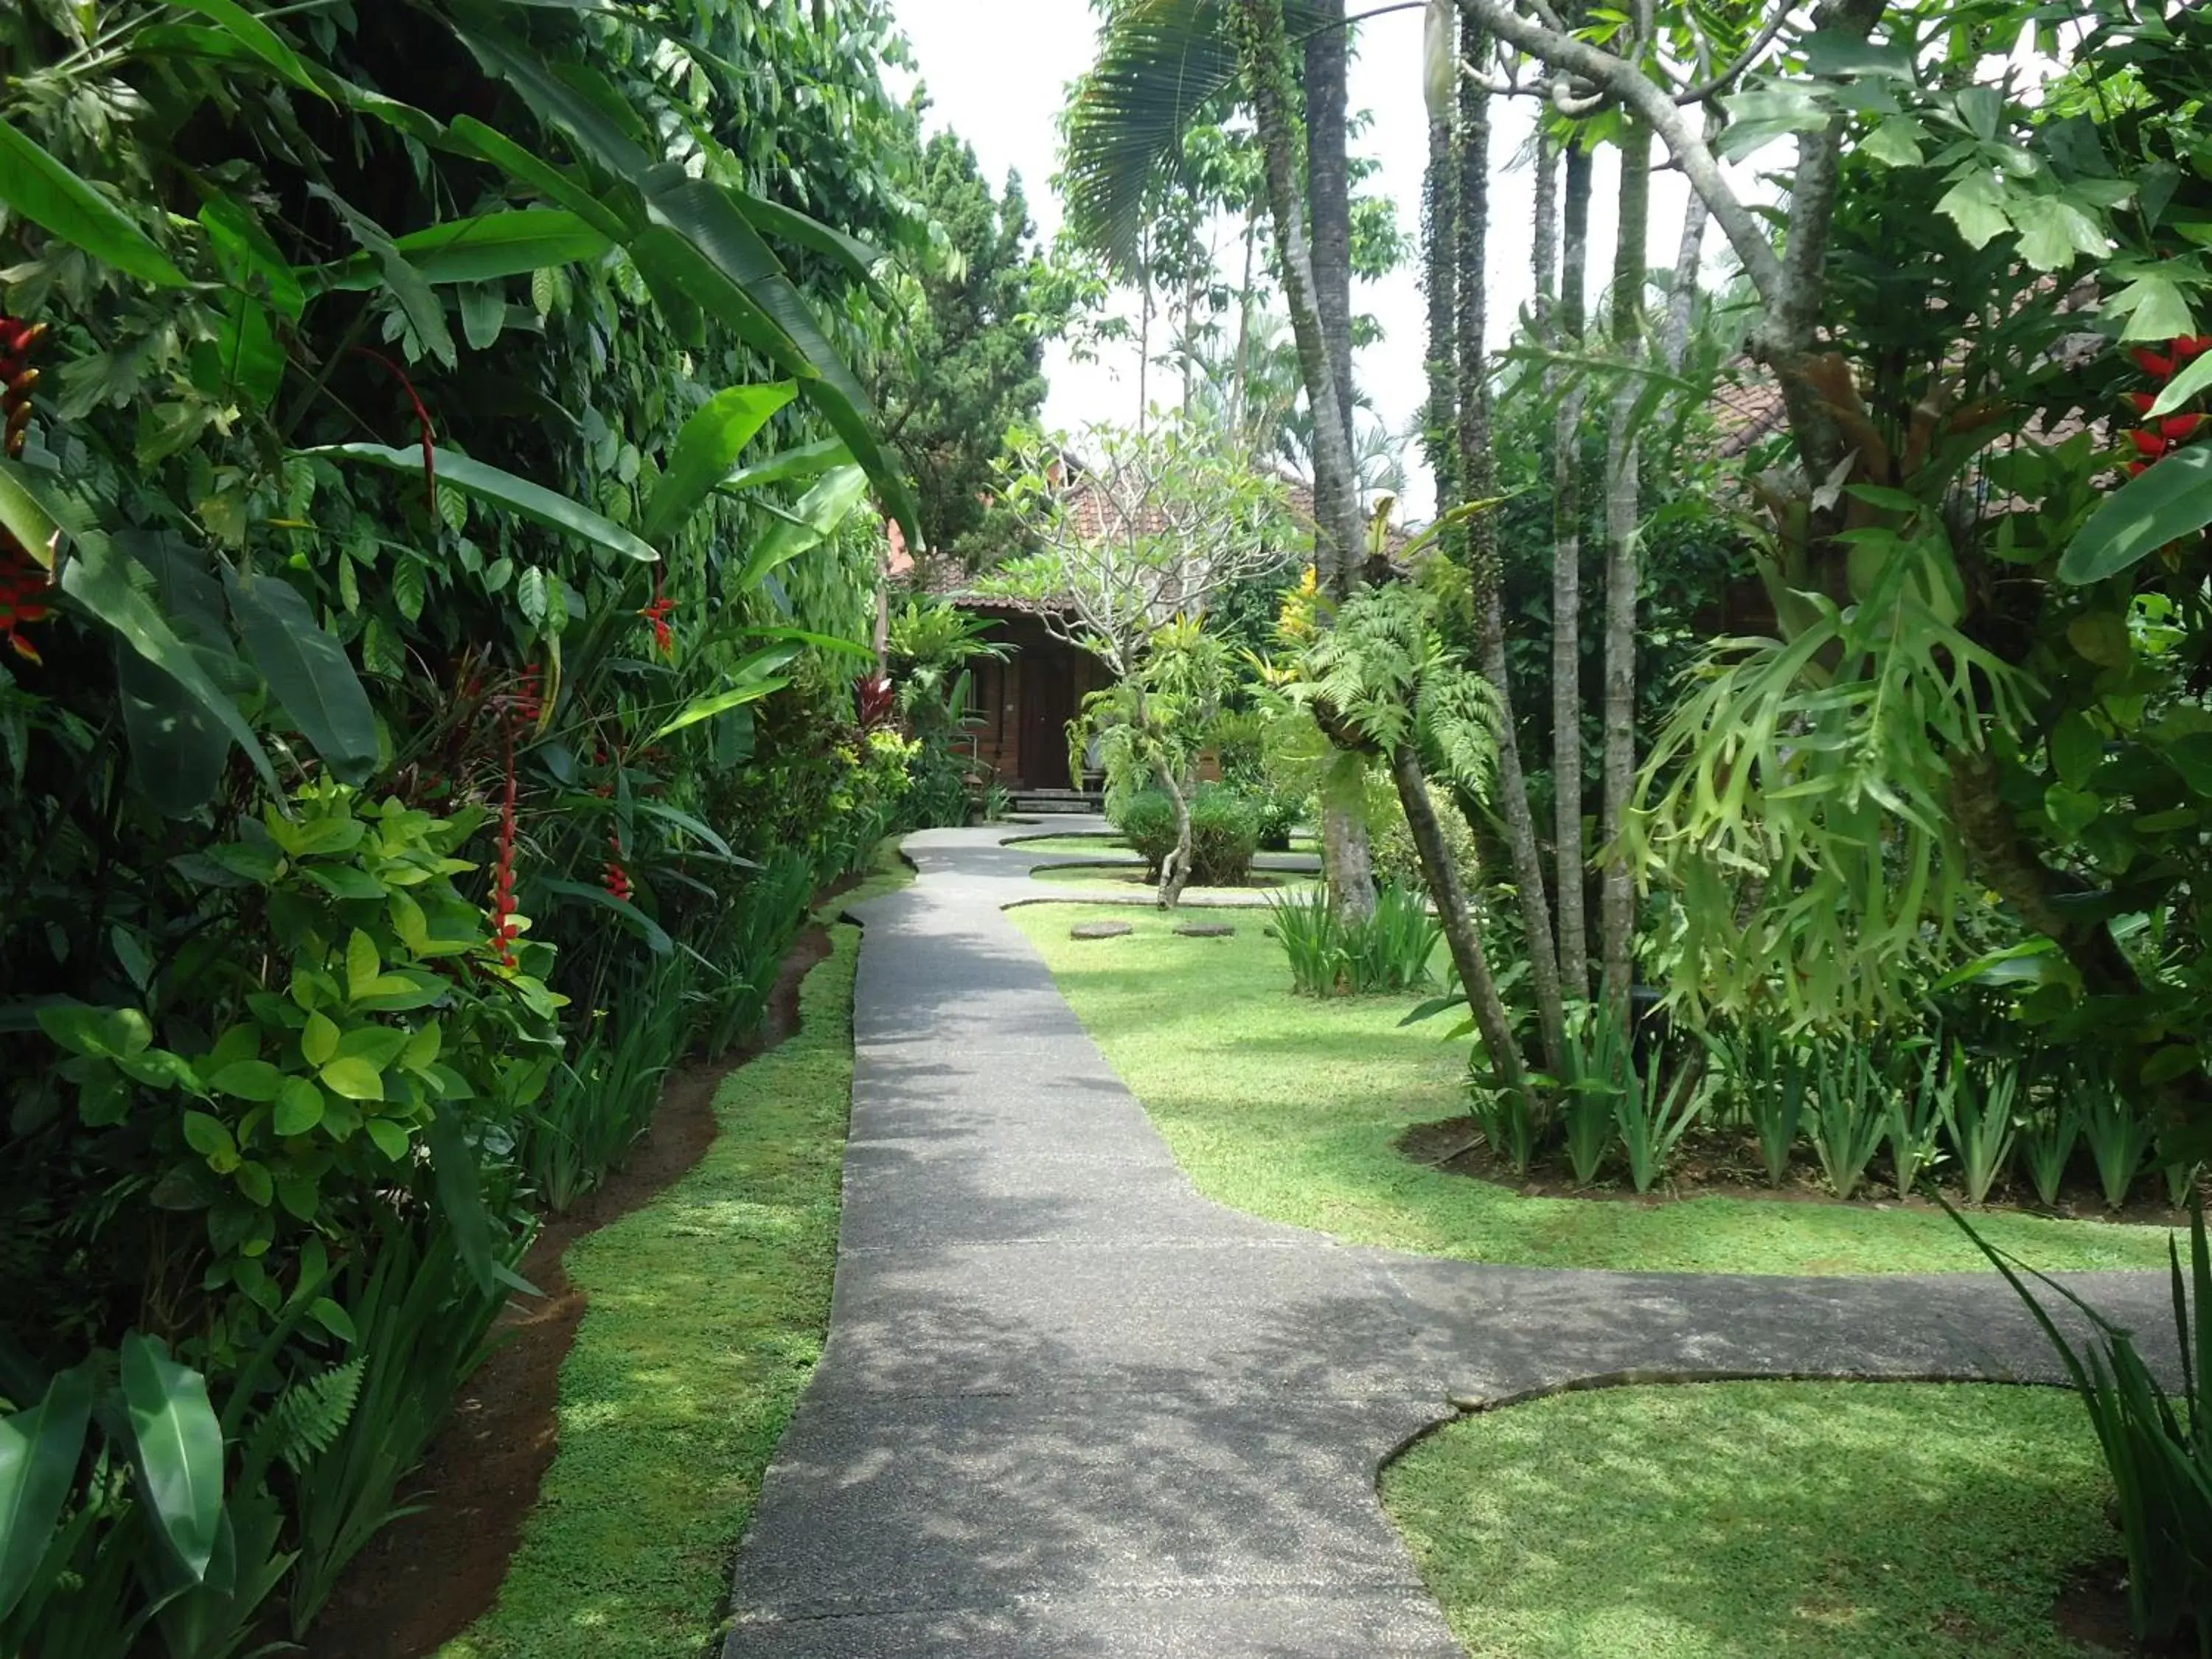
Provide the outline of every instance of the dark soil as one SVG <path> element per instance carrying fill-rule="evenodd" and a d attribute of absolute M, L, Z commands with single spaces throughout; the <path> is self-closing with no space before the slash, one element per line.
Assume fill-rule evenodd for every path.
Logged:
<path fill-rule="evenodd" d="M 1568 1170 L 1539 1164 L 1522 1176 L 1492 1154 L 1471 1117 L 1462 1117 L 1412 1126 L 1394 1143 L 1401 1155 L 1415 1163 L 1506 1188 L 1522 1195 L 1658 1205 L 1702 1196 L 1818 1204 L 1848 1203 L 1856 1207 L 1936 1209 L 1934 1200 L 1918 1194 L 1901 1201 L 1887 1180 L 1884 1160 L 1877 1158 L 1853 1200 L 1839 1200 L 1820 1186 L 1816 1170 L 1794 1168 L 1790 1182 L 1778 1188 L 1769 1185 L 1756 1145 L 1747 1137 L 1718 1131 L 1692 1132 L 1679 1145 L 1662 1187 L 1647 1194 L 1637 1194 L 1613 1164 L 1592 1188 L 1577 1187 Z M 2118 1212 L 2106 1210 L 2100 1190 L 2083 1181 L 2062 1190 L 2058 1206 L 2046 1209 L 2023 1182 L 1992 1192 L 1989 1209 L 2047 1216 L 2178 1227 L 2188 1225 L 2187 1213 L 2166 1203 L 2162 1176 L 2147 1175 L 2138 1180 L 2131 1202 Z M 1942 1192 L 1956 1205 L 1964 1206 L 1964 1195 L 1945 1186 Z"/>
<path fill-rule="evenodd" d="M 644 1206 L 696 1165 L 716 1135 L 713 1097 L 727 1073 L 780 1043 L 799 1026 L 799 984 L 831 948 L 827 930 L 810 926 L 787 956 L 760 1032 L 717 1063 L 690 1062 L 672 1072 L 649 1128 L 623 1166 L 564 1214 L 547 1217 L 520 1270 L 544 1297 L 514 1303 L 502 1317 L 496 1351 L 465 1387 L 453 1415 L 402 1492 L 427 1507 L 386 1527 L 349 1567 L 306 1642 L 309 1659 L 422 1659 L 463 1632 L 493 1604 L 556 1447 L 557 1379 L 585 1311 L 585 1297 L 568 1284 L 561 1262 L 570 1243 Z"/>
<path fill-rule="evenodd" d="M 2145 1659 L 2196 1659 L 2197 1644 L 2182 1637 L 2149 1644 L 2136 1642 L 2130 1632 L 2124 1561 L 2116 1557 L 2074 1574 L 2054 1603 L 2053 1614 L 2061 1632 L 2087 1647 L 2123 1655 L 2143 1656 Z"/>

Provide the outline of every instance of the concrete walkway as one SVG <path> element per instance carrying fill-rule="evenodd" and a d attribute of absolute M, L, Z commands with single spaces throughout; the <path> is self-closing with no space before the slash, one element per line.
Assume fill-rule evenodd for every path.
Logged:
<path fill-rule="evenodd" d="M 1375 1496 L 1378 1470 L 1397 1447 L 1463 1406 L 1611 1376 L 1744 1376 L 2057 1380 L 2046 1344 L 1993 1274 L 1850 1281 L 1504 1269 L 1352 1247 L 1224 1210 L 1198 1196 L 1001 908 L 1038 895 L 1025 874 L 1039 856 L 997 844 L 1025 825 L 913 836 L 914 886 L 866 904 L 855 1010 L 856 1063 L 840 1258 L 829 1347 L 776 1456 L 737 1568 L 729 1659 L 1458 1659 L 1460 1652 Z M 2087 1275 L 2098 1302 L 2150 1331 L 2167 1321 L 2162 1275 Z"/>

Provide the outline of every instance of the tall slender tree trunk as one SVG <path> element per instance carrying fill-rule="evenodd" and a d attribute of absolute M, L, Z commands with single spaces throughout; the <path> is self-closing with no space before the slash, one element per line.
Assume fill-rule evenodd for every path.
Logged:
<path fill-rule="evenodd" d="M 1601 836 L 1605 848 L 1601 896 L 1603 997 L 1624 1022 L 1630 1018 L 1635 934 L 1635 879 L 1625 854 L 1624 832 L 1635 775 L 1636 632 L 1638 580 L 1639 451 L 1633 412 L 1643 387 L 1635 375 L 1625 374 L 1614 398 L 1609 428 L 1607 465 L 1604 733 Z M 1644 357 L 1640 316 L 1647 270 L 1650 145 L 1650 127 L 1629 118 L 1620 134 L 1621 177 L 1611 317 L 1614 349 L 1625 363 L 1634 365 Z"/>
<path fill-rule="evenodd" d="M 1305 127 L 1316 301 L 1328 347 L 1342 421 L 1349 435 L 1354 405 L 1352 350 L 1352 248 L 1348 168 L 1348 43 L 1345 0 L 1311 0 L 1313 31 L 1305 42 Z"/>
<path fill-rule="evenodd" d="M 1138 414 L 1136 424 L 1140 434 L 1146 428 L 1149 414 L 1149 379 L 1151 325 L 1153 311 L 1149 232 L 1139 231 L 1136 270 L 1140 301 L 1139 335 Z"/>
<path fill-rule="evenodd" d="M 1580 375 L 1576 375 L 1556 404 L 1553 443 L 1553 500 L 1552 711 L 1558 935 L 1563 995 L 1577 1000 L 1588 1000 L 1591 990 L 1585 901 L 1587 864 L 1583 818 L 1584 773 L 1581 680 L 1581 568 L 1583 501 L 1581 429 L 1585 400 Z M 1589 220 L 1594 167 L 1592 155 L 1577 142 L 1566 148 L 1563 198 L 1560 291 L 1554 314 L 1554 337 L 1561 352 L 1579 353 L 1585 342 Z"/>
<path fill-rule="evenodd" d="M 1518 1091 L 1526 1087 L 1521 1054 L 1460 881 L 1456 864 L 1440 830 L 1415 748 L 1402 742 L 1389 757 L 1393 780 L 1450 951 L 1499 1086 Z"/>
<path fill-rule="evenodd" d="M 1428 397 L 1423 427 L 1424 450 L 1432 474 L 1439 514 L 1459 499 L 1457 433 L 1458 398 L 1456 362 L 1457 339 L 1458 187 L 1451 105 L 1440 114 L 1432 112 L 1429 125 L 1429 150 L 1424 191 L 1424 277 L 1427 307 L 1428 343 L 1425 367 Z M 1463 550 L 1464 534 L 1447 532 L 1446 545 L 1455 553 Z"/>
<path fill-rule="evenodd" d="M 1252 88 L 1255 118 L 1288 307 L 1313 425 L 1318 540 L 1322 552 L 1336 555 L 1337 570 L 1322 573 L 1334 592 L 1351 581 L 1361 541 L 1362 516 L 1353 480 L 1349 429 L 1320 312 L 1297 163 L 1297 106 L 1280 0 L 1237 0 L 1234 18 L 1241 52 Z M 1366 828 L 1353 791 L 1346 787 L 1340 765 L 1333 765 L 1322 799 L 1323 854 L 1331 895 L 1346 914 L 1364 916 L 1372 912 L 1373 895 Z"/>
<path fill-rule="evenodd" d="M 1239 295 L 1238 323 L 1232 372 L 1230 416 L 1231 431 L 1249 457 L 1257 451 L 1257 434 L 1246 406 L 1249 381 L 1249 353 L 1253 310 L 1259 206 L 1255 204 L 1247 208 L 1243 241 L 1243 270 Z"/>
<path fill-rule="evenodd" d="M 1493 513 L 1477 513 L 1467 525 L 1468 555 L 1477 629 L 1478 661 L 1499 699 L 1502 715 L 1498 743 L 1498 796 L 1528 957 L 1541 1047 L 1547 1069 L 1560 1076 L 1565 1065 L 1565 1021 L 1549 901 L 1517 739 L 1505 649 L 1501 568 Z M 1460 481 L 1466 501 L 1488 500 L 1497 494 L 1487 369 L 1486 330 L 1490 94 L 1471 76 L 1461 82 L 1457 169 L 1459 256 L 1457 276 Z M 1470 23 L 1462 35 L 1463 57 L 1480 64 L 1486 52 L 1486 36 Z"/>

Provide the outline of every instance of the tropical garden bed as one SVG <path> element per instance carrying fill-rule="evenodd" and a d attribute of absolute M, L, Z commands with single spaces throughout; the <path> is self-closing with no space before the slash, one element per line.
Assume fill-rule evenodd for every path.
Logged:
<path fill-rule="evenodd" d="M 1228 1206 L 1367 1244 L 1504 1263 L 1656 1270 L 1824 1273 L 1986 1270 L 1987 1262 L 1949 1218 L 1930 1206 L 1796 1202 L 1764 1196 L 1702 1196 L 1630 1205 L 1522 1193 L 1410 1160 L 1399 1146 L 1408 1133 L 1466 1110 L 1466 1052 L 1430 1024 L 1402 1024 L 1420 994 L 1316 1000 L 1291 996 L 1282 947 L 1251 917 L 1228 940 L 1185 940 L 1158 910 L 1115 912 L 1133 932 L 1107 942 L 1071 941 L 1068 927 L 1099 912 L 1040 903 L 1010 913 L 1049 963 L 1064 994 L 1203 1193 Z M 1976 1220 L 1988 1237 L 2042 1268 L 2162 1267 L 2169 1234 L 2165 1229 L 1990 1211 Z"/>

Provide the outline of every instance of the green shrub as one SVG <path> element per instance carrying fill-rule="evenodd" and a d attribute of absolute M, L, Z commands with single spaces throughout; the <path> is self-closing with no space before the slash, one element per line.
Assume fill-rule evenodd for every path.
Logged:
<path fill-rule="evenodd" d="M 1259 816 L 1252 803 L 1240 793 L 1222 786 L 1201 785 L 1190 799 L 1190 813 L 1193 837 L 1191 884 L 1202 886 L 1229 886 L 1246 884 L 1259 842 Z M 1148 872 L 1155 878 L 1177 840 L 1174 804 L 1164 790 L 1146 790 L 1127 799 L 1115 818 L 1115 828 L 1146 863 Z"/>
<path fill-rule="evenodd" d="M 1426 894 L 1427 880 L 1401 806 L 1387 778 L 1371 781 L 1367 802 L 1373 870 L 1377 886 L 1395 885 Z M 1463 888 L 1472 893 L 1480 884 L 1482 860 L 1480 848 L 1464 815 L 1449 801 L 1437 802 L 1435 816 L 1447 846 L 1455 860 Z"/>

